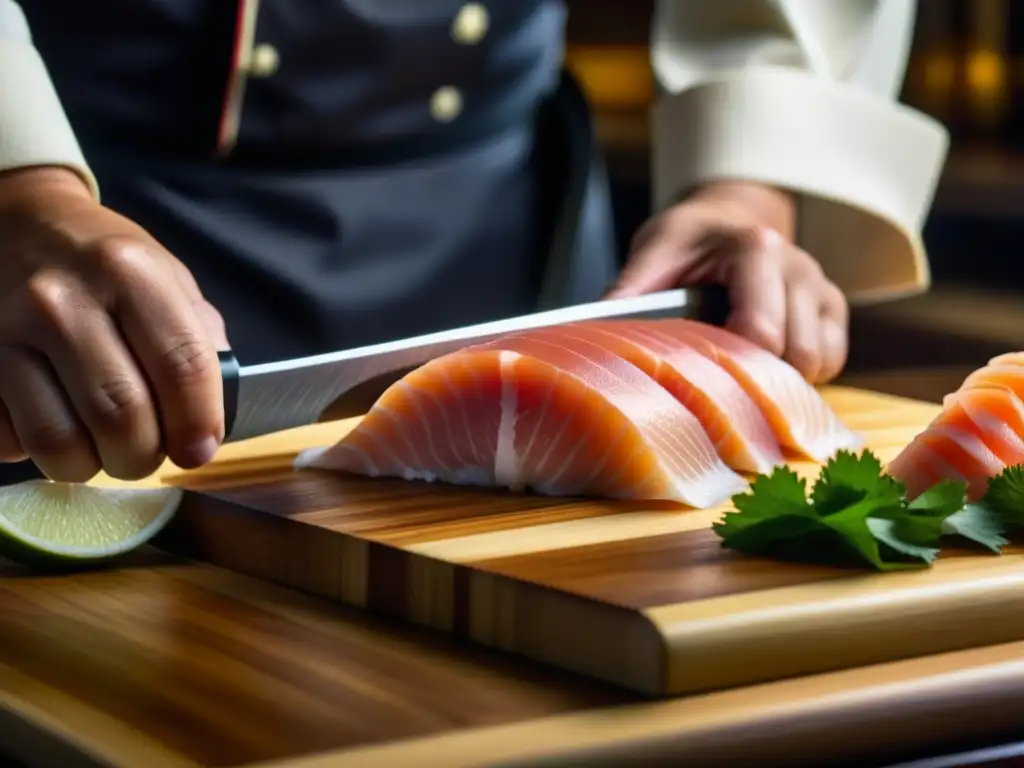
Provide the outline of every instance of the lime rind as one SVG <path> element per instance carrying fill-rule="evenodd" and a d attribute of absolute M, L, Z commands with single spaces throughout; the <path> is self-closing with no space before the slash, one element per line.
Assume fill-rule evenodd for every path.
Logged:
<path fill-rule="evenodd" d="M 170 487 L 146 488 L 102 487 L 86 485 L 57 483 L 45 480 L 32 480 L 0 488 L 0 552 L 13 560 L 35 564 L 53 561 L 91 562 L 107 560 L 129 552 L 143 545 L 158 534 L 173 517 L 181 501 L 183 490 Z"/>

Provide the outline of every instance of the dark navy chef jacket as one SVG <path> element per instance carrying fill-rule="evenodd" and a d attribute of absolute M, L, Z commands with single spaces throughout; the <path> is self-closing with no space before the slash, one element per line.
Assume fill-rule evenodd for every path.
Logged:
<path fill-rule="evenodd" d="M 562 71 L 565 7 L 552 0 L 240 0 L 22 0 L 24 12 L 107 204 L 146 227 L 193 271 L 208 299 L 224 313 L 235 352 L 247 363 L 318 353 L 532 311 L 537 308 L 599 298 L 615 271 L 614 238 L 603 170 L 590 142 L 588 117 L 578 89 Z"/>

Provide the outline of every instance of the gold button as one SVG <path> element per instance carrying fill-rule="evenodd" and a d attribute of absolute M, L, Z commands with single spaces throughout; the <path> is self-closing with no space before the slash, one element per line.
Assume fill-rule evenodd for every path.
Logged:
<path fill-rule="evenodd" d="M 250 73 L 256 77 L 268 77 L 272 76 L 277 72 L 279 65 L 279 54 L 275 47 L 266 43 L 255 46 L 252 50 L 250 69 Z"/>
<path fill-rule="evenodd" d="M 445 86 L 438 89 L 432 96 L 430 104 L 430 111 L 435 120 L 442 122 L 449 122 L 457 117 L 462 112 L 462 96 L 458 89 L 450 86 Z"/>
<path fill-rule="evenodd" d="M 470 45 L 480 42 L 487 33 L 489 26 L 489 15 L 487 9 L 479 3 L 474 2 L 463 5 L 456 16 L 452 29 L 452 36 L 458 43 Z"/>

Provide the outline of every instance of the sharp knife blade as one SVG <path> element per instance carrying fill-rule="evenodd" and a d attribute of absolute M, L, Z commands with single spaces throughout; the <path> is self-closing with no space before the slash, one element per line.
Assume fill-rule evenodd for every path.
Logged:
<path fill-rule="evenodd" d="M 322 421 L 364 414 L 385 389 L 410 371 L 435 358 L 475 344 L 483 343 L 507 334 L 585 320 L 672 317 L 684 317 L 722 324 L 729 306 L 723 289 L 713 286 L 669 290 L 642 296 L 588 303 L 311 357 L 241 367 L 231 351 L 220 353 L 224 393 L 227 436 L 224 442 L 232 442 Z M 45 477 L 32 461 L 0 465 L 0 486 Z"/>

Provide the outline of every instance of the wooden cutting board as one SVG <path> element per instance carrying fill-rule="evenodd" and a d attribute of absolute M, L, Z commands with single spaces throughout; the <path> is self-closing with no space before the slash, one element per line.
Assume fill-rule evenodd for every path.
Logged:
<path fill-rule="evenodd" d="M 332 443 L 352 426 L 339 421 L 225 447 L 215 472 L 187 474 L 177 481 L 192 489 L 159 546 L 234 570 L 392 616 L 654 695 L 699 692 L 1024 638 L 1024 548 L 998 556 L 971 551 L 952 553 L 926 571 L 892 574 L 785 563 L 742 556 L 722 549 L 710 526 L 724 510 L 689 511 L 666 504 L 563 500 L 290 470 L 290 460 L 301 448 Z M 938 411 L 935 405 L 852 389 L 829 388 L 823 394 L 851 428 L 863 433 L 883 461 L 892 458 Z M 811 478 L 818 467 L 795 463 L 795 470 Z"/>

